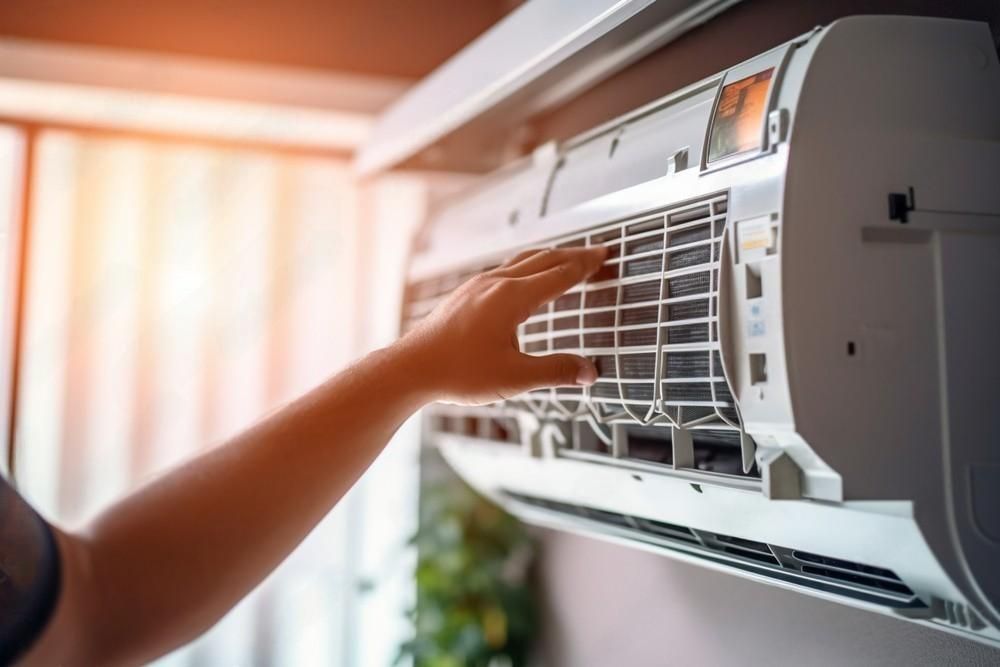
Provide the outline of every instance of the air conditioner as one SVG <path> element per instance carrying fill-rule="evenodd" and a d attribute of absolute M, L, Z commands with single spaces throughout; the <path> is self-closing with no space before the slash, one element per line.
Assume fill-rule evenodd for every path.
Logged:
<path fill-rule="evenodd" d="M 862 17 L 838 20 L 559 145 L 549 144 L 487 176 L 435 208 L 418 237 L 409 271 L 403 326 L 412 326 L 457 284 L 526 248 L 605 245 L 610 257 L 596 276 L 529 317 L 519 329 L 520 345 L 527 353 L 573 352 L 593 358 L 601 375 L 595 386 L 538 391 L 486 407 L 433 406 L 423 413 L 425 436 L 470 484 L 528 522 L 597 536 L 834 601 L 898 616 L 986 642 L 1000 643 L 1000 68 L 990 33 L 984 23 L 899 17 Z"/>

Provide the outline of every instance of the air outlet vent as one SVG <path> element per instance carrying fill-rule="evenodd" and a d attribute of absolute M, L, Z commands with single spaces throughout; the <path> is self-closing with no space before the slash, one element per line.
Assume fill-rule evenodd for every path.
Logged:
<path fill-rule="evenodd" d="M 869 602 L 897 608 L 920 608 L 926 606 L 900 578 L 889 569 L 787 548 L 729 535 L 697 530 L 684 526 L 588 507 L 553 501 L 514 492 L 505 492 L 506 496 L 524 505 L 586 520 L 640 540 L 675 549 L 702 558 L 784 581 Z"/>

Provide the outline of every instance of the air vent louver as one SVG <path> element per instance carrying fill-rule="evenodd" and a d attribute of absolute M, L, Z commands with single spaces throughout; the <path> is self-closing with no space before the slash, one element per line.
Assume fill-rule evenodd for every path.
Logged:
<path fill-rule="evenodd" d="M 895 573 L 888 569 L 790 549 L 766 543 L 608 511 L 506 491 L 505 496 L 525 505 L 595 522 L 616 531 L 625 531 L 640 539 L 654 542 L 660 546 L 684 551 L 688 554 L 773 578 L 832 593 L 896 608 L 917 608 L 926 606 Z"/>

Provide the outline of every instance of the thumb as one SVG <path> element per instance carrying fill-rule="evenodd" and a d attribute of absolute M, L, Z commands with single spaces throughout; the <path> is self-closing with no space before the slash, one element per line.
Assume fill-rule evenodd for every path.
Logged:
<path fill-rule="evenodd" d="M 545 387 L 560 386 L 584 386 L 593 384 L 598 376 L 597 370 L 592 362 L 585 357 L 568 354 L 556 354 L 536 357 L 522 354 L 521 361 L 517 366 L 517 378 L 521 391 Z"/>

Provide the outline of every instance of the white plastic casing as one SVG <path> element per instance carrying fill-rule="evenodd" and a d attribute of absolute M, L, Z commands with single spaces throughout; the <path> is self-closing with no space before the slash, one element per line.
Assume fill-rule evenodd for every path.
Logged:
<path fill-rule="evenodd" d="M 411 283 L 467 271 L 567 235 L 721 193 L 728 197 L 727 226 L 719 278 L 719 324 L 725 371 L 745 429 L 755 444 L 760 478 L 735 478 L 633 463 L 563 456 L 552 444 L 519 448 L 467 435 L 427 432 L 457 471 L 474 486 L 527 520 L 604 537 L 856 606 L 905 617 L 983 641 L 1000 643 L 1000 407 L 1000 66 L 987 26 L 970 22 L 898 17 L 860 17 L 840 20 L 557 147 L 551 145 L 491 176 L 437 209 L 426 224 L 411 262 Z M 918 598 L 913 606 L 879 604 L 755 569 L 746 563 L 652 537 L 635 529 L 640 518 L 688 527 L 699 533 L 724 535 L 891 570 Z M 758 149 L 710 163 L 706 146 L 722 87 L 772 66 L 774 71 Z M 518 500 L 521 496 L 556 502 L 552 507 L 584 507 L 630 518 L 621 525 Z"/>

